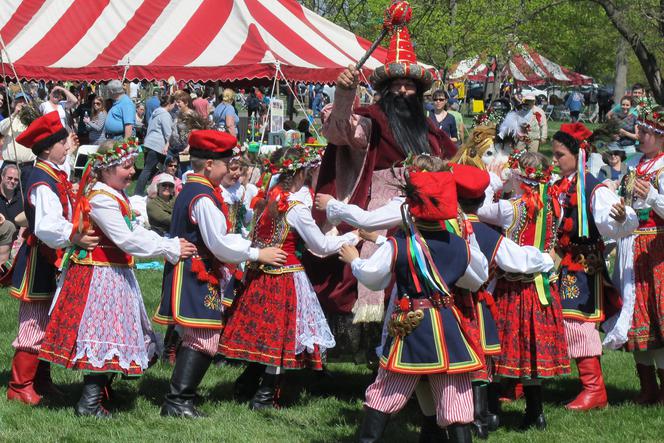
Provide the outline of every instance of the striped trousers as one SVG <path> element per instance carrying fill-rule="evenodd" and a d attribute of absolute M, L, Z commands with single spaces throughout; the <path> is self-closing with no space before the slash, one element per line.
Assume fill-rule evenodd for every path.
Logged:
<path fill-rule="evenodd" d="M 214 357 L 218 350 L 221 332 L 221 330 L 216 330 L 205 328 L 199 328 L 183 327 L 182 345 L 194 350 L 205 354 Z"/>
<path fill-rule="evenodd" d="M 16 350 L 29 352 L 35 354 L 39 352 L 45 333 L 49 318 L 49 309 L 52 301 L 45 301 L 27 302 L 21 301 L 19 308 L 19 318 L 18 333 L 12 345 Z"/>
<path fill-rule="evenodd" d="M 593 322 L 585 322 L 578 320 L 564 318 L 563 320 L 569 357 L 573 359 L 579 358 L 599 356 L 602 354 L 602 345 L 599 333 L 597 329 L 597 324 Z"/>
<path fill-rule="evenodd" d="M 427 374 L 436 407 L 437 424 L 442 428 L 454 423 L 469 423 L 473 421 L 473 401 L 471 379 L 469 372 L 461 374 Z M 389 414 L 396 413 L 406 405 L 416 388 L 421 376 L 391 372 L 379 368 L 376 380 L 367 389 L 366 393 L 365 406 Z"/>

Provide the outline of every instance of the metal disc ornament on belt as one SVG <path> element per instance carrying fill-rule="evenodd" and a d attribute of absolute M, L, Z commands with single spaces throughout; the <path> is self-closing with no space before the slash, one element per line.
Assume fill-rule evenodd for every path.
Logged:
<path fill-rule="evenodd" d="M 393 337 L 403 337 L 411 333 L 416 328 L 419 326 L 424 317 L 424 313 L 422 309 L 417 309 L 413 311 L 394 313 L 388 324 L 388 333 Z"/>

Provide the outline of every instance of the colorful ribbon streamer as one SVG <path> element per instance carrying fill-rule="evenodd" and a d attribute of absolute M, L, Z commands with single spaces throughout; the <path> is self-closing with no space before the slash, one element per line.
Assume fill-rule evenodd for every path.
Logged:
<path fill-rule="evenodd" d="M 539 193 L 542 200 L 542 208 L 537 211 L 537 216 L 535 230 L 535 242 L 534 246 L 543 252 L 545 251 L 547 230 L 546 230 L 548 214 L 548 184 L 539 184 Z M 535 276 L 534 281 L 539 301 L 544 306 L 548 306 L 551 302 L 552 298 L 548 276 L 546 273 L 539 273 Z"/>
<path fill-rule="evenodd" d="M 585 174 L 586 154 L 584 149 L 580 149 L 578 157 L 578 174 L 576 188 L 577 197 L 578 231 L 579 237 L 588 237 L 589 235 L 588 217 L 586 207 L 586 191 Z"/>

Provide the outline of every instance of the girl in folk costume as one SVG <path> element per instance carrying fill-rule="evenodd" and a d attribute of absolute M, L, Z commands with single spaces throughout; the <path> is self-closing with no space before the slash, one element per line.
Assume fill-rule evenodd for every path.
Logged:
<path fill-rule="evenodd" d="M 503 377 L 519 379 L 523 382 L 526 401 L 526 409 L 523 424 L 525 428 L 533 426 L 543 430 L 546 426 L 542 405 L 541 380 L 567 374 L 570 370 L 564 336 L 561 305 L 556 285 L 551 283 L 547 271 L 530 274 L 499 271 L 493 296 L 497 306 L 497 323 L 502 353 L 495 358 L 494 378 Z M 555 247 L 555 233 L 558 222 L 557 202 L 552 196 L 548 184 L 551 174 L 551 169 L 546 158 L 539 153 L 516 151 L 510 158 L 512 188 L 517 196 L 510 200 L 503 200 L 481 207 L 478 211 L 479 220 L 504 228 L 506 237 L 522 246 L 533 246 L 545 253 L 549 252 Z"/>
<path fill-rule="evenodd" d="M 640 393 L 635 400 L 638 404 L 664 404 L 664 286 L 664 202 L 664 107 L 643 103 L 639 108 L 638 129 L 639 149 L 643 154 L 641 161 L 623 179 L 619 192 L 638 215 L 639 226 L 632 235 L 619 240 L 616 273 L 620 280 L 623 300 L 622 310 L 616 318 L 610 319 L 613 324 L 604 341 L 605 346 L 615 349 L 622 347 L 633 353 L 641 388 Z M 656 370 L 661 383 L 658 390 Z"/>
<path fill-rule="evenodd" d="M 173 263 L 194 253 L 196 248 L 185 240 L 164 238 L 136 224 L 134 214 L 124 190 L 130 185 L 134 174 L 134 162 L 139 150 L 136 140 L 105 142 L 88 164 L 79 189 L 74 215 L 75 232 L 85 232 L 90 228 L 100 240 L 98 245 L 89 251 L 74 246 L 67 254 L 68 266 L 61 280 L 59 294 L 55 301 L 39 357 L 45 361 L 84 371 L 84 386 L 82 395 L 75 408 L 75 415 L 105 417 L 111 416 L 101 405 L 110 374 L 120 373 L 126 376 L 140 376 L 157 354 L 156 338 L 144 308 L 141 291 L 132 269 L 135 257 L 163 256 Z"/>
<path fill-rule="evenodd" d="M 12 369 L 7 395 L 8 400 L 17 400 L 27 404 L 35 405 L 39 403 L 42 395 L 58 395 L 59 393 L 52 384 L 49 363 L 38 361 L 38 354 L 48 321 L 48 312 L 52 297 L 56 289 L 56 275 L 62 255 L 62 248 L 75 244 L 84 249 L 93 248 L 99 239 L 88 232 L 74 232 L 71 221 L 71 184 L 61 166 L 66 160 L 69 149 L 68 134 L 61 124 L 58 112 L 53 112 L 38 118 L 31 123 L 27 129 L 16 138 L 16 142 L 30 148 L 37 157 L 36 163 L 25 185 L 24 206 L 28 224 L 25 241 L 19 250 L 14 265 L 11 286 L 8 293 L 20 300 L 18 334 L 12 345 L 16 350 L 12 363 Z"/>
<path fill-rule="evenodd" d="M 222 178 L 221 185 L 221 192 L 224 200 L 228 207 L 229 220 L 232 227 L 231 232 L 241 234 L 246 238 L 249 234 L 250 227 L 253 216 L 253 209 L 250 208 L 251 201 L 245 187 L 240 181 L 243 170 L 246 166 L 245 161 L 242 156 L 243 152 L 241 145 L 232 149 L 234 154 L 228 165 L 228 173 Z"/>
<path fill-rule="evenodd" d="M 298 199 L 309 169 L 319 167 L 320 157 L 316 151 L 297 146 L 278 150 L 271 156 L 272 174 L 280 173 L 277 184 L 268 194 L 267 202 L 256 207 L 255 225 L 252 237 L 254 246 L 278 246 L 288 253 L 286 264 L 278 266 L 248 266 L 244 289 L 234 303 L 230 318 L 222 334 L 219 351 L 228 358 L 245 360 L 251 363 L 236 382 L 237 394 L 252 395 L 250 409 L 272 408 L 275 401 L 275 388 L 278 374 L 284 369 L 297 369 L 309 366 L 317 371 L 322 369 L 322 357 L 326 349 L 333 347 L 335 342 L 314 291 L 299 259 L 302 245 L 315 254 L 324 256 L 336 253 L 344 243 L 356 244 L 358 239 L 354 232 L 340 236 L 324 236 L 311 216 L 311 208 Z M 258 387 L 258 377 L 263 378 Z"/>
<path fill-rule="evenodd" d="M 370 288 L 382 291 L 396 274 L 397 297 L 389 325 L 390 336 L 384 346 L 377 378 L 366 391 L 365 416 L 360 432 L 360 442 L 373 442 L 380 439 L 391 414 L 403 408 L 410 398 L 422 375 L 427 375 L 435 401 L 438 426 L 446 428 L 451 441 L 471 442 L 470 423 L 473 419 L 472 395 L 470 373 L 483 367 L 483 357 L 480 350 L 472 346 L 465 322 L 449 289 L 452 285 L 476 291 L 487 278 L 487 261 L 479 250 L 460 237 L 446 230 L 440 222 L 457 217 L 456 193 L 453 176 L 448 172 L 411 172 L 406 179 L 406 203 L 402 207 L 404 230 L 386 242 L 368 259 L 360 259 L 357 249 L 346 246 L 341 250 L 341 259 L 351 265 L 353 275 Z"/>
<path fill-rule="evenodd" d="M 494 361 L 501 352 L 501 344 L 495 319 L 498 313 L 492 292 L 495 288 L 496 281 L 494 277 L 498 272 L 507 273 L 532 274 L 551 271 L 554 264 L 552 257 L 532 246 L 520 246 L 512 240 L 503 236 L 492 227 L 479 221 L 477 214 L 485 199 L 485 192 L 490 182 L 489 173 L 475 167 L 461 164 L 452 164 L 452 170 L 456 185 L 459 204 L 471 225 L 473 235 L 489 264 L 490 279 L 480 290 L 473 293 L 475 308 L 473 322 L 476 326 L 477 335 L 476 340 L 481 344 L 483 353 L 486 357 L 486 370 L 477 371 L 473 376 L 473 392 L 475 416 L 474 424 L 478 437 L 487 439 L 489 430 L 494 431 L 498 425 L 497 407 L 498 393 L 495 385 L 491 385 L 491 408 L 489 408 L 489 384 Z"/>
<path fill-rule="evenodd" d="M 562 210 L 556 252 L 562 258 L 558 281 L 569 357 L 576 360 L 583 391 L 565 407 L 571 410 L 586 410 L 605 407 L 608 403 L 600 362 L 602 347 L 597 324 L 604 320 L 606 312 L 616 312 L 619 308 L 619 295 L 610 282 L 603 254 L 603 236 L 616 239 L 630 234 L 638 225 L 636 214 L 622 203 L 618 196 L 585 170 L 585 160 L 590 144 L 586 141 L 592 134 L 582 123 L 560 125 L 562 129 L 553 135 L 553 162 L 559 169 L 561 178 L 553 187 Z"/>
<path fill-rule="evenodd" d="M 197 254 L 175 265 L 165 264 L 161 304 L 154 318 L 155 322 L 168 325 L 175 324 L 183 327 L 183 341 L 177 355 L 169 390 L 161 410 L 161 415 L 196 418 L 203 416 L 194 406 L 196 390 L 217 352 L 221 330 L 223 326 L 223 294 L 230 277 L 232 264 L 248 261 L 258 261 L 266 265 L 279 266 L 285 262 L 286 254 L 280 249 L 271 247 L 260 249 L 251 247 L 251 243 L 240 235 L 230 233 L 228 210 L 219 188 L 222 178 L 228 172 L 228 164 L 238 140 L 233 135 L 215 130 L 195 130 L 188 136 L 193 173 L 189 175 L 174 205 L 170 235 L 187 239 L 197 247 Z"/>

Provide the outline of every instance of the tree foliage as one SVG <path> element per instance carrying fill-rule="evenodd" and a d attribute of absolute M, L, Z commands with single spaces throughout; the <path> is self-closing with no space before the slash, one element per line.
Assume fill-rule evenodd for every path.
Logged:
<path fill-rule="evenodd" d="M 454 62 L 477 55 L 494 56 L 504 62 L 514 43 L 526 43 L 556 62 L 604 82 L 611 82 L 613 78 L 616 49 L 619 38 L 627 38 L 634 52 L 630 56 L 630 68 L 638 65 L 643 71 L 630 73 L 630 81 L 641 80 L 647 76 L 652 88 L 652 78 L 659 70 L 652 67 L 664 58 L 664 0 L 410 0 L 414 14 L 409 28 L 420 59 L 441 68 L 449 68 Z M 383 13 L 390 0 L 299 0 L 307 7 L 363 37 L 372 41 L 381 29 Z"/>

